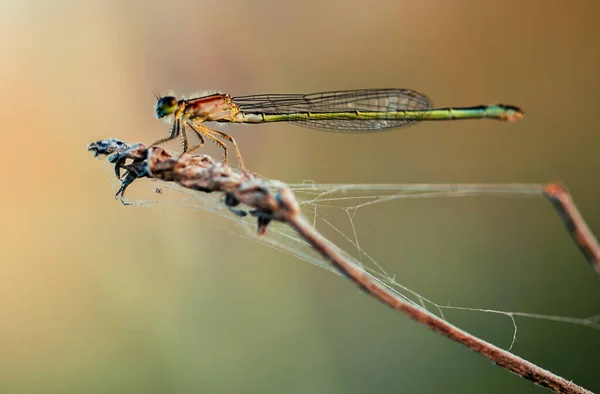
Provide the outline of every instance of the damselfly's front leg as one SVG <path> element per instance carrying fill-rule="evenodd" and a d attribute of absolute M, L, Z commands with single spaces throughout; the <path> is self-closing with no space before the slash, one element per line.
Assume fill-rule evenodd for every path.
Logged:
<path fill-rule="evenodd" d="M 184 152 L 185 154 L 188 149 L 188 142 L 185 127 L 185 123 L 181 125 L 181 137 L 182 151 L 182 155 Z"/>
<path fill-rule="evenodd" d="M 169 137 L 159 140 L 150 145 L 150 147 L 161 145 L 174 139 L 180 134 L 181 130 L 180 116 L 176 116 L 172 126 L 171 131 Z M 187 146 L 187 138 L 186 141 L 185 146 Z"/>

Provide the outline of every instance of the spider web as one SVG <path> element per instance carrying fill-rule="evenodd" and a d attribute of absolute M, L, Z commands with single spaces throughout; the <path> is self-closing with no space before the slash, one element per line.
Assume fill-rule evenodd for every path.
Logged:
<path fill-rule="evenodd" d="M 391 204 L 397 200 L 435 198 L 450 198 L 489 195 L 502 195 L 541 196 L 544 184 L 500 184 L 496 185 L 458 184 L 345 184 L 317 184 L 311 181 L 298 184 L 288 184 L 295 194 L 303 214 L 317 230 L 325 235 L 342 255 L 359 266 L 375 280 L 408 302 L 447 321 L 444 311 L 455 310 L 501 315 L 510 319 L 513 328 L 511 340 L 507 350 L 511 350 L 516 343 L 518 327 L 515 318 L 519 317 L 578 325 L 600 331 L 600 314 L 584 318 L 551 315 L 445 305 L 436 302 L 399 283 L 394 275 L 386 271 L 361 245 L 356 226 L 357 213 L 370 206 L 382 204 Z M 236 215 L 226 207 L 222 193 L 206 193 L 190 190 L 175 184 L 148 179 L 137 179 L 127 191 L 126 204 L 148 208 L 217 229 L 266 246 L 339 275 L 342 275 L 315 251 L 287 225 L 277 222 L 270 223 L 265 235 L 256 236 L 256 219 L 250 215 L 242 216 Z M 110 180 L 114 191 L 119 190 L 120 182 L 114 178 L 112 167 L 103 160 L 105 173 Z M 223 219 L 218 225 L 206 223 L 206 213 L 211 213 Z"/>

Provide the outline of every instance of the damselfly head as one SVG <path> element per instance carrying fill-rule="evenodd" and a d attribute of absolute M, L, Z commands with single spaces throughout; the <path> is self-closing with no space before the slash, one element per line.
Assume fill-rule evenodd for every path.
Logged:
<path fill-rule="evenodd" d="M 159 119 L 172 114 L 177 111 L 178 107 L 178 101 L 175 97 L 171 96 L 166 96 L 158 99 L 155 108 L 155 113 L 157 118 Z"/>

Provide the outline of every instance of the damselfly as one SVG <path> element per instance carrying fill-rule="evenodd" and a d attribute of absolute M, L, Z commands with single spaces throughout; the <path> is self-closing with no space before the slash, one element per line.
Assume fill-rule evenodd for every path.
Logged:
<path fill-rule="evenodd" d="M 204 126 L 200 123 L 212 121 L 235 123 L 255 123 L 288 122 L 307 127 L 346 132 L 366 132 L 379 131 L 406 126 L 419 121 L 430 121 L 476 119 L 494 119 L 506 121 L 516 121 L 523 117 L 523 113 L 519 107 L 501 104 L 456 108 L 433 108 L 430 99 L 426 96 L 410 89 L 370 89 L 366 90 L 337 91 L 308 94 L 268 94 L 234 97 L 227 94 L 213 94 L 195 98 L 178 100 L 172 96 L 157 97 L 158 101 L 155 108 L 157 118 L 171 117 L 172 124 L 169 136 L 152 144 L 158 145 L 181 136 L 183 152 L 194 150 L 204 145 L 204 136 L 224 149 L 224 163 L 228 158 L 228 148 L 221 138 L 231 142 L 242 168 L 244 164 L 238 147 L 234 139 L 227 134 Z M 188 150 L 187 126 L 200 138 L 200 144 Z"/>

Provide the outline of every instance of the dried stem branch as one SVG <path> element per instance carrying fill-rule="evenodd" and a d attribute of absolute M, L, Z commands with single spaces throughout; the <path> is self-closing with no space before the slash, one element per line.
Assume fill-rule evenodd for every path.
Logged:
<path fill-rule="evenodd" d="M 545 196 L 551 201 L 562 219 L 568 231 L 590 264 L 595 270 L 598 275 L 600 275 L 600 246 L 596 238 L 578 210 L 571 196 L 566 187 L 557 183 L 552 183 L 545 186 L 544 191 Z"/>
<path fill-rule="evenodd" d="M 287 224 L 345 276 L 355 283 L 368 294 L 414 320 L 484 356 L 496 364 L 536 384 L 560 393 L 592 393 L 587 390 L 567 380 L 472 335 L 419 307 L 409 303 L 376 281 L 360 267 L 342 256 L 332 244 L 324 237 L 302 216 L 294 194 L 285 184 L 258 178 L 248 171 L 238 171 L 205 155 L 185 155 L 175 158 L 161 147 L 147 148 L 141 144 L 130 146 L 120 141 L 112 139 L 92 143 L 87 148 L 96 154 L 110 155 L 108 160 L 115 165 L 115 171 L 119 179 L 121 168 L 127 171 L 117 195 L 122 198 L 126 187 L 139 177 L 148 177 L 177 183 L 184 187 L 204 192 L 225 192 L 225 203 L 234 214 L 241 216 L 249 214 L 257 218 L 258 233 L 263 235 L 272 219 Z M 566 188 L 557 184 L 548 184 L 544 190 L 545 194 L 554 204 L 573 238 L 598 273 L 600 248 L 596 239 L 577 210 Z M 234 208 L 241 204 L 251 207 L 249 212 Z"/>

